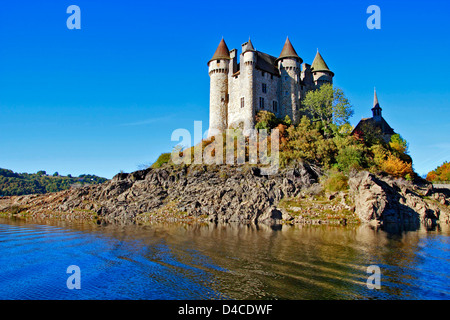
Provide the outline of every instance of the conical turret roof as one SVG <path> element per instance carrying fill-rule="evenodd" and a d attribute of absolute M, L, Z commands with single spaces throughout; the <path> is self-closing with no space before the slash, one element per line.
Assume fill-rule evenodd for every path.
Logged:
<path fill-rule="evenodd" d="M 213 56 L 209 62 L 208 63 L 213 60 L 219 60 L 226 59 L 230 59 L 229 49 L 228 48 L 223 38 L 222 39 L 217 48 Z"/>
<path fill-rule="evenodd" d="M 311 66 L 311 68 L 313 72 L 324 71 L 333 74 L 325 62 L 318 50 L 317 49 L 317 53 Z"/>
<path fill-rule="evenodd" d="M 247 51 L 255 51 L 254 47 L 250 39 L 250 37 L 248 41 L 248 42 L 243 45 L 244 46 L 246 46 L 243 49 L 243 53 Z"/>
<path fill-rule="evenodd" d="M 283 59 L 286 58 L 295 58 L 300 60 L 300 63 L 304 62 L 303 61 L 298 55 L 292 45 L 288 37 L 287 37 L 286 41 L 280 55 L 277 60 Z"/>

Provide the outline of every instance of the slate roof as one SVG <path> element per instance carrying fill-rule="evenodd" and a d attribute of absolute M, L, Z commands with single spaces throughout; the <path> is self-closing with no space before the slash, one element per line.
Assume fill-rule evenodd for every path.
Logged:
<path fill-rule="evenodd" d="M 318 50 L 317 53 L 311 66 L 311 70 L 314 72 L 325 71 L 325 72 L 329 72 L 333 74 L 325 62 Z"/>
<path fill-rule="evenodd" d="M 283 59 L 286 58 L 295 58 L 300 60 L 300 63 L 304 62 L 303 61 L 298 55 L 292 45 L 288 37 L 287 37 L 286 41 L 280 55 L 277 60 Z"/>
<path fill-rule="evenodd" d="M 228 60 L 230 59 L 229 50 L 223 38 L 222 39 L 217 48 L 213 56 L 209 62 L 215 60 Z"/>

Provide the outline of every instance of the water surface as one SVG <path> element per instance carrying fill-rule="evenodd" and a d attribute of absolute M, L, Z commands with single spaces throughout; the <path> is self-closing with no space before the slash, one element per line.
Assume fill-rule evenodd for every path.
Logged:
<path fill-rule="evenodd" d="M 306 226 L 281 226 L 277 227 L 236 225 L 219 225 L 157 224 L 146 226 L 99 226 L 91 224 L 27 222 L 0 218 L 0 299 L 297 299 L 450 299 L 450 228 L 446 224 L 429 230 L 424 228 L 408 231 L 397 228 L 387 231 L 366 226 L 352 227 Z M 68 290 L 66 283 L 69 276 L 66 272 L 69 265 L 78 265 L 81 271 L 81 290 Z M 378 265 L 381 270 L 381 289 L 369 290 L 366 285 L 369 265 Z"/>

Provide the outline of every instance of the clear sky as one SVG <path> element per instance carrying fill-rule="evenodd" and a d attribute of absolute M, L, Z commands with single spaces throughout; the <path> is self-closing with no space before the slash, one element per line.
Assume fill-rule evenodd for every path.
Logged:
<path fill-rule="evenodd" d="M 202 120 L 206 131 L 209 119 L 209 78 L 206 65 L 223 36 L 230 50 L 239 47 L 250 37 L 257 50 L 278 56 L 287 36 L 304 61 L 311 64 L 318 48 L 331 70 L 335 72 L 335 85 L 343 89 L 356 111 L 350 122 L 355 126 L 361 118 L 370 116 L 375 86 L 383 114 L 390 125 L 408 141 L 415 169 L 420 175 L 433 170 L 445 160 L 450 161 L 450 36 L 450 0 L 410 1 L 377 0 L 365 1 L 297 1 L 163 1 L 45 0 L 38 1 L 4 0 L 0 7 L 0 167 L 20 172 L 56 171 L 63 175 L 90 173 L 109 178 L 121 170 L 131 173 L 140 165 L 153 163 L 161 152 L 169 152 L 176 143 L 171 141 L 171 132 L 179 127 L 193 131 L 194 120 Z M 66 25 L 67 9 L 72 4 L 81 8 L 81 30 L 69 30 Z M 381 10 L 381 30 L 369 30 L 365 24 L 369 16 L 366 12 L 369 5 L 378 5 Z"/>

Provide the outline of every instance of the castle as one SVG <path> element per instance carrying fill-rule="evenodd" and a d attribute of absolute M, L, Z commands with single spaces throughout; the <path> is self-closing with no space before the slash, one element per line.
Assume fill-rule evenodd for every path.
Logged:
<path fill-rule="evenodd" d="M 223 38 L 208 64 L 210 80 L 210 120 L 209 137 L 228 128 L 242 128 L 244 132 L 255 127 L 255 116 L 259 111 L 264 110 L 272 112 L 279 118 L 284 118 L 287 114 L 294 123 L 298 123 L 301 117 L 300 104 L 301 100 L 309 90 L 313 90 L 325 83 L 333 83 L 334 73 L 329 69 L 318 50 L 312 65 L 304 63 L 295 50 L 288 37 L 278 58 L 256 50 L 250 40 L 242 45 L 242 51 L 238 59 L 238 53 L 236 49 L 229 50 Z"/>

